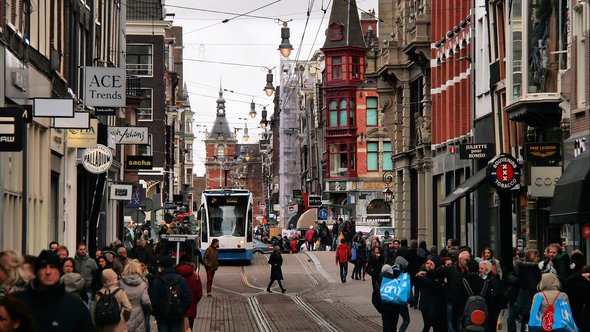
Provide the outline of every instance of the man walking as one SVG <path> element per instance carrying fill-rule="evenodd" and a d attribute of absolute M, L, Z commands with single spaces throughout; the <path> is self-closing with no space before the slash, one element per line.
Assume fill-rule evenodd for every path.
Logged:
<path fill-rule="evenodd" d="M 91 259 L 87 253 L 87 248 L 85 243 L 79 243 L 74 259 L 75 267 L 76 271 L 81 274 L 85 281 L 84 286 L 86 292 L 88 297 L 89 304 L 93 297 L 91 286 L 93 281 L 93 277 L 94 271 L 98 269 L 98 267 L 94 259 Z"/>
<path fill-rule="evenodd" d="M 72 295 L 65 291 L 65 286 L 60 281 L 61 274 L 60 270 L 62 263 L 61 259 L 53 252 L 44 249 L 40 254 L 35 263 L 34 269 L 36 277 L 27 288 L 26 290 L 14 294 L 15 297 L 19 298 L 23 301 L 30 311 L 35 320 L 38 331 L 51 332 L 63 332 L 94 331 L 94 327 L 91 319 L 90 313 L 79 297 Z"/>
<path fill-rule="evenodd" d="M 154 278 L 149 289 L 149 295 L 152 303 L 153 313 L 156 319 L 159 332 L 178 332 L 183 323 L 183 316 L 192 304 L 192 297 L 186 281 L 182 276 L 176 273 L 173 267 L 174 263 L 170 256 L 165 256 L 160 261 L 160 266 L 162 269 L 158 277 Z"/>
<path fill-rule="evenodd" d="M 350 247 L 346 243 L 346 239 L 341 239 L 340 243 L 336 249 L 336 253 L 335 258 L 336 262 L 335 263 L 340 266 L 340 273 L 341 281 L 345 284 L 348 270 L 348 262 L 352 254 Z"/>

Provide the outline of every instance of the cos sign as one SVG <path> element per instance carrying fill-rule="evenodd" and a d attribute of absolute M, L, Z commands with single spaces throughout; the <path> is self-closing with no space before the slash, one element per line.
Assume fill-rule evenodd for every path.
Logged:
<path fill-rule="evenodd" d="M 530 180 L 531 184 L 528 188 L 528 194 L 532 197 L 553 197 L 555 186 L 560 177 L 561 177 L 562 171 L 561 167 L 544 167 L 532 166 L 531 169 Z"/>

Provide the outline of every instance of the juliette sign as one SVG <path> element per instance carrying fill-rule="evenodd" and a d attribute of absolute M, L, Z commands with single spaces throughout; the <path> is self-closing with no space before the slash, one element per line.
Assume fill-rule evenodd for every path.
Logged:
<path fill-rule="evenodd" d="M 517 160 L 513 157 L 506 154 L 502 154 L 493 159 L 488 163 L 487 172 L 491 184 L 499 190 L 510 190 L 520 183 L 521 168 Z"/>
<path fill-rule="evenodd" d="M 488 143 L 481 143 L 479 144 L 460 144 L 460 159 L 491 159 L 494 154 L 494 144 Z"/>

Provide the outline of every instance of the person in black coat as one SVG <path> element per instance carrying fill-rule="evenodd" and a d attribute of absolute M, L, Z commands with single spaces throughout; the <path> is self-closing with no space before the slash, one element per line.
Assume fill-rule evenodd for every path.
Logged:
<path fill-rule="evenodd" d="M 415 285 L 418 290 L 420 295 L 417 304 L 419 310 L 421 311 L 423 320 L 423 332 L 428 332 L 432 326 L 434 332 L 446 332 L 446 302 L 444 297 L 440 296 L 444 289 L 444 279 L 436 276 L 433 271 L 438 268 L 438 260 L 433 257 L 429 256 L 421 268 L 426 274 L 421 277 L 415 277 L 416 282 Z"/>
<path fill-rule="evenodd" d="M 148 290 L 153 309 L 152 314 L 155 316 L 159 330 L 167 329 L 171 331 L 179 331 L 182 324 L 182 320 L 180 321 L 171 320 L 163 311 L 166 307 L 165 302 L 168 292 L 167 285 L 174 281 L 176 281 L 180 287 L 181 311 L 185 313 L 192 303 L 192 297 L 185 278 L 184 278 L 175 272 L 173 259 L 169 256 L 165 256 L 160 259 L 160 267 L 162 268 L 159 277 L 153 279 Z"/>
<path fill-rule="evenodd" d="M 580 332 L 590 332 L 590 322 L 588 318 L 590 315 L 590 265 L 586 265 L 576 272 L 567 279 L 564 285 L 564 291 L 568 296 L 574 320 L 579 329 Z"/>
<path fill-rule="evenodd" d="M 23 301 L 26 306 L 35 320 L 35 324 L 38 331 L 48 332 L 57 331 L 61 332 L 94 331 L 94 328 L 89 310 L 79 297 L 72 295 L 65 291 L 65 286 L 60 281 L 61 274 L 60 270 L 62 262 L 60 258 L 54 253 L 50 251 L 44 250 L 40 254 L 36 261 L 34 270 L 36 277 L 24 291 L 15 293 L 14 297 L 18 298 Z"/>
<path fill-rule="evenodd" d="M 283 280 L 282 267 L 283 260 L 280 252 L 280 248 L 277 246 L 275 246 L 269 258 L 268 263 L 271 265 L 270 280 L 266 290 L 268 292 L 272 292 L 271 287 L 276 279 L 277 281 L 282 293 L 285 293 L 286 289 L 283 286 L 281 280 Z"/>
<path fill-rule="evenodd" d="M 534 249 L 530 249 L 525 252 L 525 261 L 516 261 L 514 265 L 514 275 L 519 286 L 518 293 L 515 303 L 515 308 L 516 316 L 520 318 L 521 326 L 521 330 L 524 330 L 529 320 L 530 312 L 533 298 L 537 291 L 537 286 L 541 279 L 541 275 L 542 273 L 538 266 L 540 259 L 538 251 Z"/>
<path fill-rule="evenodd" d="M 365 272 L 371 275 L 372 284 L 375 285 L 375 283 L 380 283 L 379 275 L 380 275 L 382 267 L 384 264 L 384 260 L 385 258 L 382 250 L 380 246 L 374 240 L 373 246 L 369 249 L 368 254 L 367 267 Z"/>

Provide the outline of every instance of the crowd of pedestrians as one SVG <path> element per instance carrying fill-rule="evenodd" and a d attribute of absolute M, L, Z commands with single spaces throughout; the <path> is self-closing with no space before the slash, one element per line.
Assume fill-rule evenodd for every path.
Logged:
<path fill-rule="evenodd" d="M 179 264 L 164 250 L 162 255 L 157 247 L 148 245 L 146 240 L 138 236 L 133 247 L 127 248 L 119 241 L 113 242 L 110 246 L 96 250 L 94 257 L 90 257 L 84 244 L 78 244 L 74 257 L 70 257 L 68 248 L 54 241 L 36 257 L 22 255 L 13 250 L 0 251 L 0 331 L 77 331 L 150 331 L 150 323 L 154 317 L 158 331 L 190 331 L 196 318 L 197 305 L 203 294 L 203 289 L 194 261 L 183 254 Z M 211 276 L 207 286 L 210 295 L 214 270 L 218 267 L 216 252 L 211 252 L 207 257 L 205 268 Z"/>

